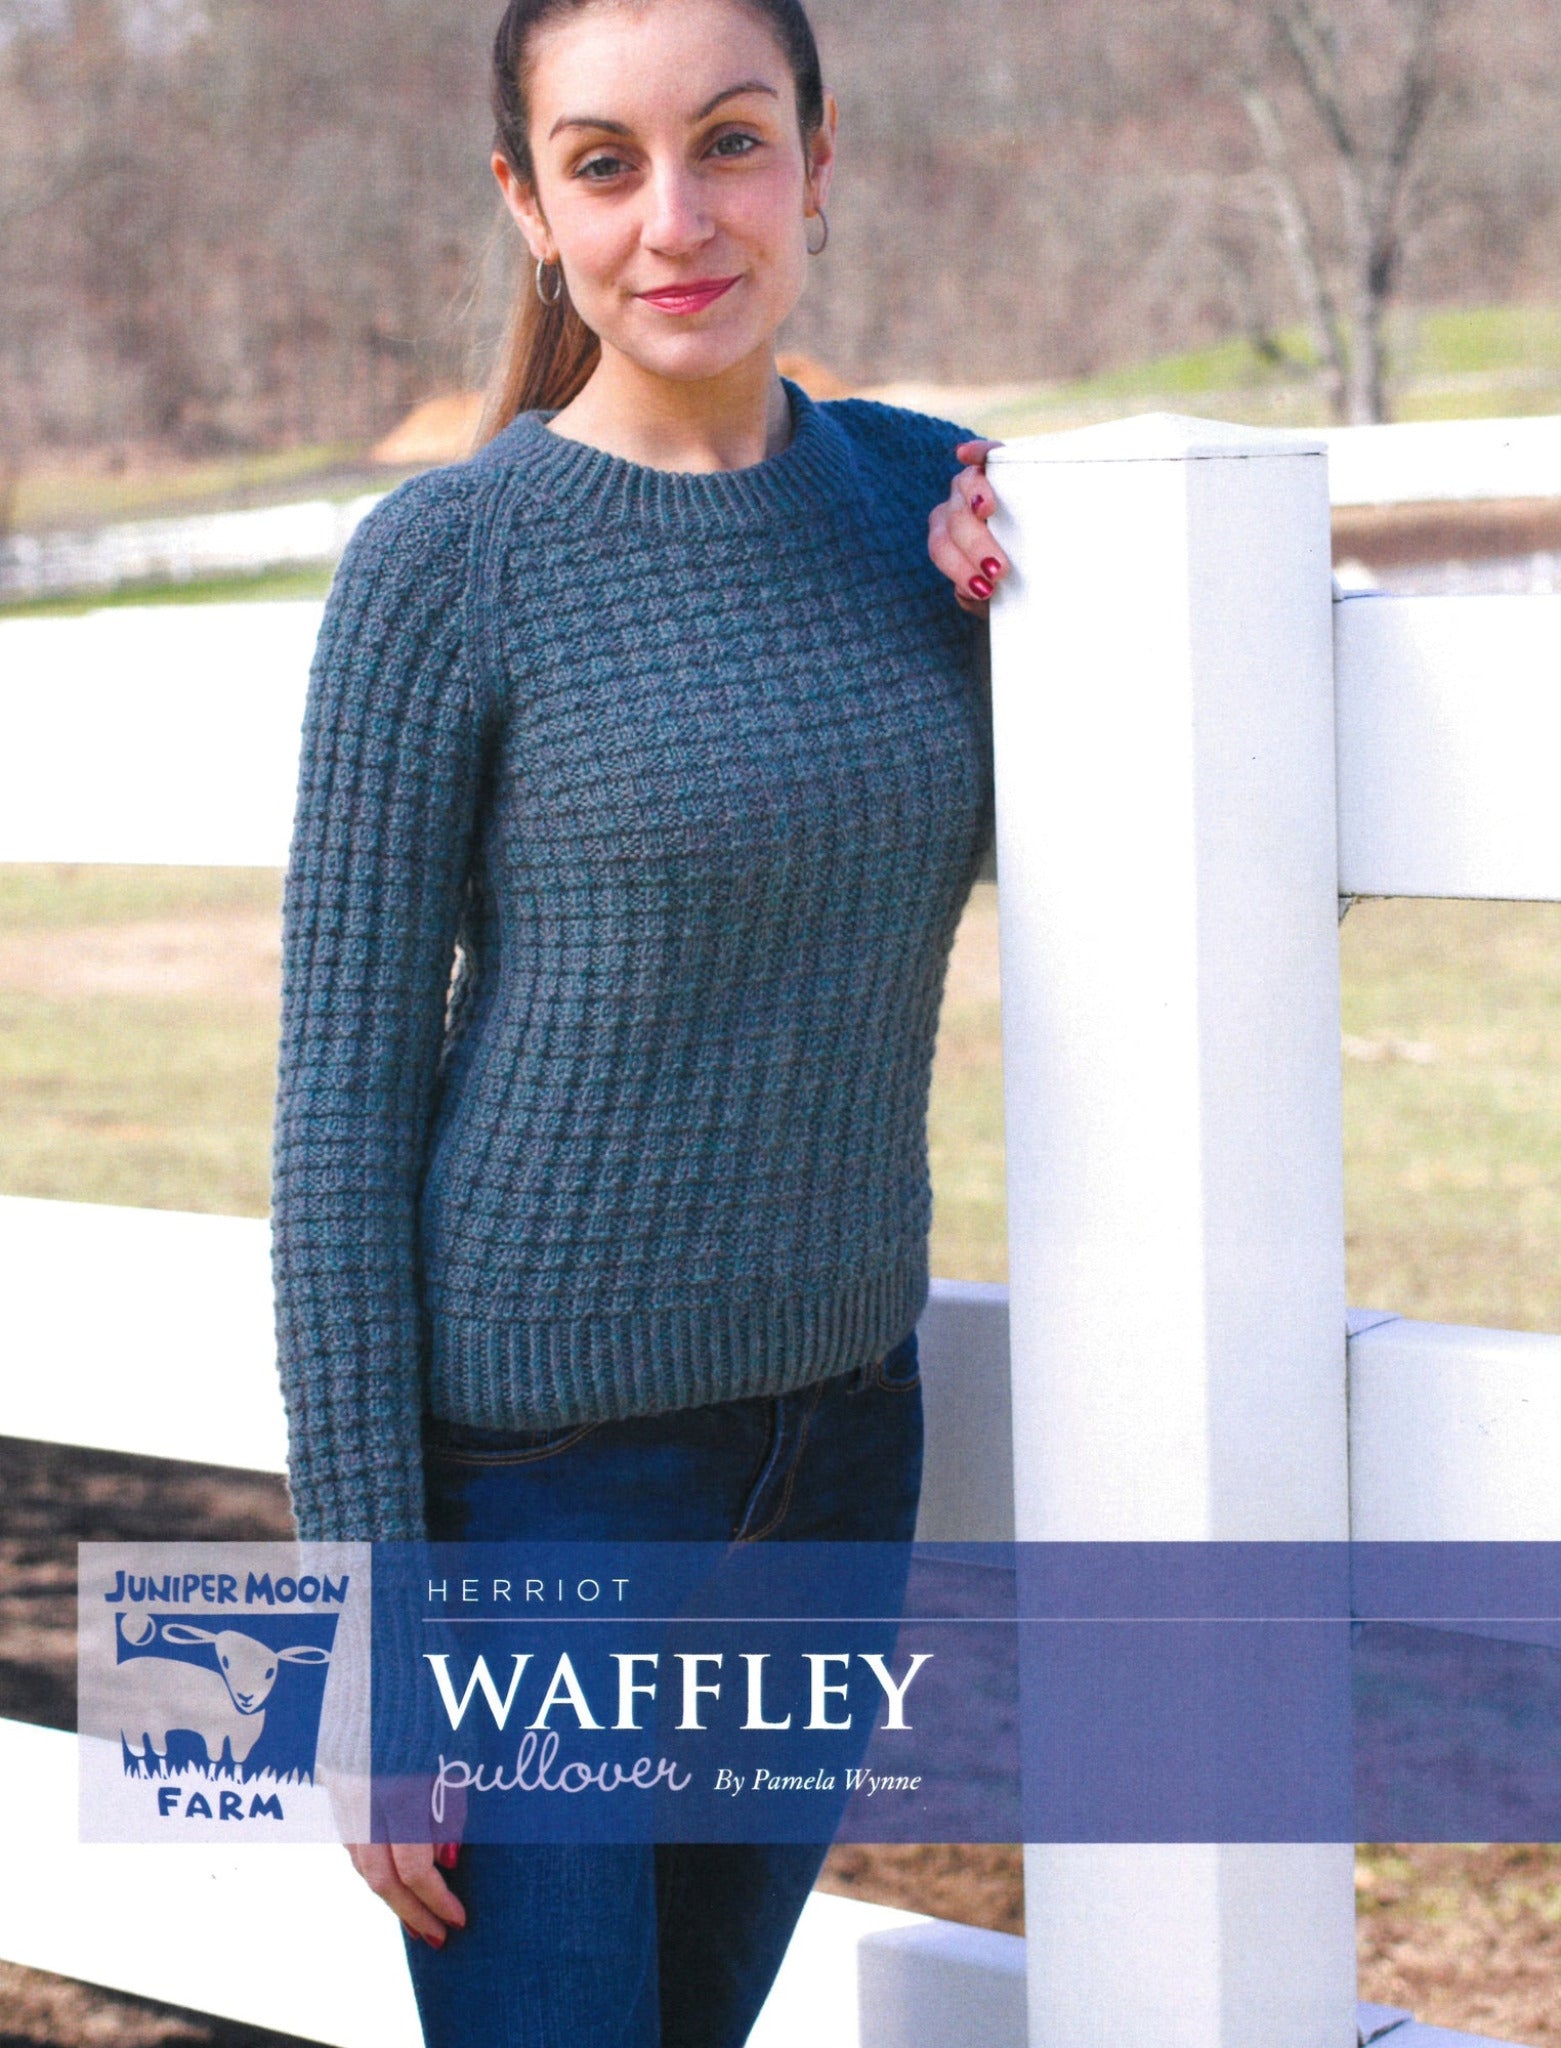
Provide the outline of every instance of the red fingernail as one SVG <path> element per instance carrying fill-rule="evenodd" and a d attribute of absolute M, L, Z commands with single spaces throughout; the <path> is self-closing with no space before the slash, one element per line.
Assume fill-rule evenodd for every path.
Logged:
<path fill-rule="evenodd" d="M 983 496 L 979 492 L 972 497 L 970 502 L 972 511 L 978 513 L 982 510 L 986 502 Z"/>
<path fill-rule="evenodd" d="M 409 1926 L 405 1926 L 405 1931 L 409 1939 L 421 1942 L 424 1938 L 418 1930 Z"/>
<path fill-rule="evenodd" d="M 458 1845 L 453 1842 L 437 1845 L 435 1853 L 435 1861 L 441 1867 L 447 1870 L 453 1870 L 456 1866 L 458 1855 Z"/>
<path fill-rule="evenodd" d="M 994 579 L 1001 573 L 1001 563 L 995 558 L 989 558 L 981 563 L 982 572 L 986 577 Z"/>
<path fill-rule="evenodd" d="M 993 585 L 984 577 L 976 576 L 971 579 L 969 588 L 972 595 L 983 602 L 991 597 Z"/>
<path fill-rule="evenodd" d="M 446 1937 L 442 1934 L 437 1937 L 429 1936 L 423 1938 L 431 1945 L 437 1949 L 442 1949 L 445 1944 Z"/>

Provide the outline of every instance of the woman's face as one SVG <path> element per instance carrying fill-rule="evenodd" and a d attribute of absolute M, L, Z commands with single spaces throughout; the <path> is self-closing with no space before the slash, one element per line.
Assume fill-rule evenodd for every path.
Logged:
<path fill-rule="evenodd" d="M 541 29 L 532 46 L 529 111 L 535 190 L 519 184 L 500 155 L 493 168 L 535 258 L 560 262 L 574 306 L 602 343 L 650 374 L 680 381 L 713 378 L 774 345 L 774 335 L 801 295 L 806 267 L 805 218 L 823 202 L 833 156 L 834 102 L 808 162 L 800 132 L 793 77 L 785 55 L 760 17 L 735 0 L 655 0 L 637 7 L 606 0 Z"/>

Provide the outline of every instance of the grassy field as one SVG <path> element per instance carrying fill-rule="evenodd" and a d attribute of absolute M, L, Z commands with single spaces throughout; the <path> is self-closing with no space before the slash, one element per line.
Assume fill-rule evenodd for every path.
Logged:
<path fill-rule="evenodd" d="M 319 444 L 277 450 L 243 452 L 177 464 L 125 460 L 107 467 L 103 461 L 41 462 L 22 476 L 12 511 L 14 526 L 23 531 L 195 513 L 238 505 L 310 497 L 349 497 L 365 487 L 366 452 L 355 444 Z"/>
<path fill-rule="evenodd" d="M 1080 380 L 1007 393 L 970 411 L 970 424 L 999 437 L 1050 431 L 1150 410 L 1166 410 L 1276 427 L 1327 424 L 1305 335 L 1291 331 L 1280 336 L 1278 360 L 1241 338 L 1128 366 Z M 1388 325 L 1391 414 L 1405 420 L 1550 414 L 1561 411 L 1561 309 L 1544 305 L 1398 311 Z"/>
<path fill-rule="evenodd" d="M 262 1215 L 275 1051 L 279 878 L 272 872 L 0 867 L 0 1192 Z M 1350 1293 L 1353 1301 L 1439 1319 L 1561 1330 L 1561 906 L 1362 903 L 1341 927 Z M 1362 1996 L 1412 2008 L 1424 2019 L 1549 2048 L 1561 2048 L 1561 1851 L 1517 1846 L 1367 1845 L 1357 1865 Z M 996 891 L 983 883 L 972 898 L 951 963 L 930 1115 L 936 1206 L 932 1267 L 940 1275 L 992 1280 L 1006 1277 Z M 943 1847 L 833 1850 L 825 1886 L 1017 1931 L 1023 1923 L 1017 1851 Z M 0 2008 L 87 1995 L 28 1972 L 0 1979 Z M 136 2040 L 214 2039 L 158 2024 Z"/>
<path fill-rule="evenodd" d="M 267 1144 L 276 1044 L 275 960 L 280 878 L 270 871 L 0 868 L 0 1188 L 9 1193 L 258 1215 L 268 1202 Z"/>
<path fill-rule="evenodd" d="M 0 619 L 11 618 L 78 616 L 99 610 L 169 604 L 248 602 L 323 598 L 327 594 L 333 572 L 328 566 L 273 569 L 250 574 L 205 578 L 186 583 L 134 585 L 110 592 L 20 600 L 0 605 Z"/>
<path fill-rule="evenodd" d="M 1347 1240 L 1352 1301 L 1430 1318 L 1526 1329 L 1561 1330 L 1561 913 L 1559 905 L 1374 902 L 1354 907 L 1341 930 L 1347 1055 L 1345 1060 Z"/>

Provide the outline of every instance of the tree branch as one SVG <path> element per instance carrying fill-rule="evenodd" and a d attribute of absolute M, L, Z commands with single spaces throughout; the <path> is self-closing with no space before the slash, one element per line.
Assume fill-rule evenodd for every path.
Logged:
<path fill-rule="evenodd" d="M 1363 151 L 1347 115 L 1344 95 L 1338 72 L 1336 43 L 1332 25 L 1320 19 L 1309 0 L 1275 0 L 1268 10 L 1270 23 L 1292 55 L 1306 93 L 1341 158 L 1358 160 Z"/>
<path fill-rule="evenodd" d="M 1445 0 L 1414 0 L 1414 20 L 1409 53 L 1399 90 L 1371 206 L 1372 268 L 1390 285 L 1400 254 L 1400 218 L 1405 189 L 1414 161 L 1416 147 L 1439 96 L 1437 33 L 1445 10 Z"/>
<path fill-rule="evenodd" d="M 1308 315 L 1308 321 L 1326 369 L 1329 394 L 1336 411 L 1343 408 L 1347 360 L 1341 320 L 1328 283 L 1317 245 L 1317 236 L 1289 155 L 1281 125 L 1269 97 L 1250 79 L 1241 86 L 1242 103 L 1268 169 L 1268 183 L 1290 266 Z"/>

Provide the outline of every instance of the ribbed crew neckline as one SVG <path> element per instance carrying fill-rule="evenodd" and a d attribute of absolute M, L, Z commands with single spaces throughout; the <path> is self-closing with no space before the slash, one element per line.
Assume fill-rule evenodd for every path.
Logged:
<path fill-rule="evenodd" d="M 848 489 L 852 474 L 849 441 L 799 386 L 783 378 L 792 410 L 793 436 L 784 449 L 745 468 L 708 472 L 663 470 L 620 457 L 550 431 L 556 411 L 521 412 L 488 446 L 492 457 L 525 478 L 528 491 L 540 493 L 551 512 L 588 511 L 593 520 L 619 520 L 684 528 L 704 521 L 722 527 L 815 509 Z"/>

